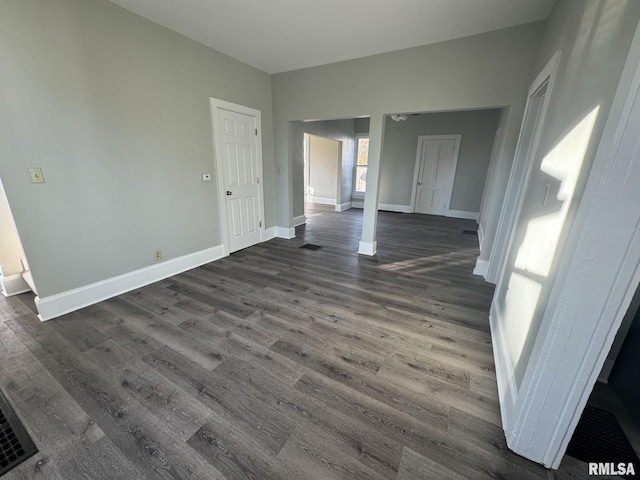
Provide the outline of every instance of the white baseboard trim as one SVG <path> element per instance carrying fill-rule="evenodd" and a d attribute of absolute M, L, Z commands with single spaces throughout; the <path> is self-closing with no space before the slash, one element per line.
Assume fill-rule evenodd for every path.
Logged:
<path fill-rule="evenodd" d="M 351 201 L 340 204 L 336 204 L 335 207 L 335 211 L 340 212 L 350 209 L 352 207 L 352 203 Z"/>
<path fill-rule="evenodd" d="M 84 286 L 46 297 L 35 297 L 35 302 L 39 312 L 40 321 L 46 321 L 141 287 L 197 267 L 204 264 L 220 259 L 224 256 L 223 245 L 210 248 L 169 260 Z"/>
<path fill-rule="evenodd" d="M 515 378 L 515 372 L 509 351 L 504 331 L 500 308 L 494 300 L 491 306 L 489 317 L 493 352 L 496 371 L 502 425 L 508 445 L 512 445 L 513 436 L 512 421 L 514 408 L 517 397 L 517 388 Z"/>
<path fill-rule="evenodd" d="M 334 205 L 336 205 L 336 199 L 327 198 L 321 197 L 310 196 L 308 201 L 315 204 Z"/>
<path fill-rule="evenodd" d="M 472 274 L 481 276 L 484 278 L 488 272 L 489 262 L 486 260 L 477 259 L 475 267 Z"/>
<path fill-rule="evenodd" d="M 301 216 L 294 217 L 293 220 L 293 226 L 296 227 L 302 225 L 306 223 L 306 216 L 304 215 L 299 215 Z"/>
<path fill-rule="evenodd" d="M 376 255 L 377 251 L 377 242 L 375 241 L 371 243 L 372 242 L 366 242 L 360 241 L 359 243 L 359 247 L 358 254 L 372 256 Z"/>
<path fill-rule="evenodd" d="M 378 210 L 389 211 L 393 212 L 406 213 L 413 213 L 413 208 L 409 205 L 384 204 L 379 204 L 378 206 Z"/>
<path fill-rule="evenodd" d="M 385 204 L 380 203 L 378 206 L 378 211 L 387 211 L 403 213 L 413 213 L 414 211 L 411 205 L 386 204 Z M 351 208 L 364 208 L 364 200 L 352 200 L 351 204 Z"/>
<path fill-rule="evenodd" d="M 291 239 L 295 238 L 295 227 L 282 227 L 276 226 L 275 229 L 276 237 L 281 238 L 287 239 Z"/>
<path fill-rule="evenodd" d="M 265 237 L 263 241 L 268 241 L 274 238 L 276 238 L 276 227 L 270 227 L 265 230 Z"/>
<path fill-rule="evenodd" d="M 21 273 L 12 275 L 0 277 L 0 282 L 2 289 L 2 293 L 5 297 L 9 297 L 15 295 L 31 291 L 31 289 L 27 282 L 24 279 Z"/>
<path fill-rule="evenodd" d="M 600 373 L 598 377 L 597 381 L 606 384 L 608 384 L 608 379 L 611 372 L 615 363 L 614 359 L 607 358 L 604 363 Z"/>
<path fill-rule="evenodd" d="M 479 212 L 472 212 L 457 210 L 449 210 L 445 211 L 445 216 L 449 217 L 467 219 L 477 220 L 478 218 Z"/>

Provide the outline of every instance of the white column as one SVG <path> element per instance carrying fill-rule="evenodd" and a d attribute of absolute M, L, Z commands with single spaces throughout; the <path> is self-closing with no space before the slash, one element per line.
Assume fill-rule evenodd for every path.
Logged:
<path fill-rule="evenodd" d="M 376 234 L 379 196 L 380 174 L 380 159 L 383 145 L 384 125 L 384 115 L 379 115 L 370 118 L 368 163 L 366 177 L 366 188 L 364 201 L 362 235 L 359 246 L 358 254 L 374 256 L 377 250 Z"/>

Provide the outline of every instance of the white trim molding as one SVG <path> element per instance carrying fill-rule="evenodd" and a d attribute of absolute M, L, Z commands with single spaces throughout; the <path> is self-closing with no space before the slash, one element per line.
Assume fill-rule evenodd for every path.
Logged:
<path fill-rule="evenodd" d="M 514 432 L 510 427 L 517 396 L 517 384 L 515 378 L 515 370 L 509 352 L 508 345 L 505 334 L 501 312 L 497 302 L 493 300 L 490 310 L 489 318 L 498 390 L 502 423 L 508 445 L 513 439 Z"/>
<path fill-rule="evenodd" d="M 478 224 L 478 233 L 479 249 L 482 253 L 482 249 L 484 240 L 484 230 L 483 223 L 480 221 Z M 487 267 L 488 269 L 488 264 Z"/>
<path fill-rule="evenodd" d="M 378 211 L 387 211 L 399 213 L 414 213 L 410 205 L 383 204 L 378 204 Z"/>
<path fill-rule="evenodd" d="M 340 212 L 347 210 L 351 208 L 352 208 L 352 203 L 351 201 L 340 204 L 336 204 L 335 209 L 335 211 Z"/>
<path fill-rule="evenodd" d="M 458 210 L 445 210 L 444 216 L 448 217 L 464 219 L 468 219 L 477 220 L 478 218 L 479 212 L 473 212 Z"/>
<path fill-rule="evenodd" d="M 2 288 L 2 294 L 7 297 L 31 291 L 30 287 L 23 277 L 21 272 L 13 275 L 5 276 L 0 276 L 0 285 Z"/>
<path fill-rule="evenodd" d="M 276 227 L 269 227 L 271 228 L 267 228 L 265 234 L 265 241 L 268 241 L 272 239 L 277 237 L 276 232 Z"/>
<path fill-rule="evenodd" d="M 482 260 L 478 258 L 476 261 L 476 264 L 474 269 L 473 272 L 474 275 L 485 277 L 487 273 L 489 264 L 488 260 Z"/>
<path fill-rule="evenodd" d="M 359 243 L 359 247 L 358 254 L 370 256 L 375 256 L 377 252 L 377 242 L 375 241 L 371 243 L 372 242 L 366 242 L 360 241 Z"/>
<path fill-rule="evenodd" d="M 272 240 L 270 239 L 276 238 L 291 239 L 295 238 L 295 227 L 282 227 L 277 226 L 266 229 L 265 241 Z"/>
<path fill-rule="evenodd" d="M 295 238 L 295 227 L 284 227 L 276 226 L 275 229 L 275 237 L 286 239 L 291 239 Z"/>
<path fill-rule="evenodd" d="M 336 205 L 336 200 L 335 198 L 331 198 L 319 197 L 311 195 L 308 195 L 307 200 L 310 203 L 328 205 Z"/>
<path fill-rule="evenodd" d="M 386 204 L 380 203 L 378 206 L 378 211 L 387 211 L 401 213 L 413 213 L 413 208 L 409 205 Z M 364 208 L 364 200 L 352 200 L 351 204 L 351 208 Z"/>
<path fill-rule="evenodd" d="M 306 224 L 306 216 L 304 215 L 299 215 L 301 216 L 294 217 L 293 220 L 293 226 L 296 227 L 301 225 Z"/>
<path fill-rule="evenodd" d="M 125 293 L 211 262 L 226 256 L 222 244 L 214 247 L 165 261 L 130 272 L 67 291 L 45 297 L 35 297 L 35 302 L 39 313 L 38 317 L 43 321 L 49 320 L 94 304 L 112 297 Z"/>
<path fill-rule="evenodd" d="M 518 140 L 506 192 L 505 193 L 502 207 L 490 256 L 489 270 L 486 278 L 493 283 L 497 283 L 504 270 L 507 255 L 515 234 L 514 226 L 517 218 L 521 211 L 526 187 L 538 147 L 540 136 L 547 112 L 562 54 L 559 49 L 553 56 L 530 85 Z M 546 83 L 547 87 L 537 118 L 533 111 L 534 99 Z M 526 126 L 530 122 L 535 122 L 530 142 L 526 141 Z"/>

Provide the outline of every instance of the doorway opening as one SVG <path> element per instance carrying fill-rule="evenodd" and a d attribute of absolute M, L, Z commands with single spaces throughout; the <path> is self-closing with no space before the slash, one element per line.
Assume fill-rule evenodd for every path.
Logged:
<path fill-rule="evenodd" d="M 35 286 L 18 231 L 6 195 L 3 185 L 0 179 L 0 288 L 3 295 L 7 297 L 32 291 L 36 292 Z"/>
<path fill-rule="evenodd" d="M 304 138 L 304 177 L 305 215 L 307 212 L 307 204 L 316 204 L 336 206 L 340 204 L 339 194 L 340 186 L 342 182 L 341 173 L 342 142 L 335 140 L 305 133 Z"/>

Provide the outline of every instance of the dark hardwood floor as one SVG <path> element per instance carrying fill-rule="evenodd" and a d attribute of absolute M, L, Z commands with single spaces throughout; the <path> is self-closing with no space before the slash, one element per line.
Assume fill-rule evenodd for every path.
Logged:
<path fill-rule="evenodd" d="M 329 207 L 314 207 L 294 240 L 275 239 L 210 264 L 48 322 L 40 324 L 26 295 L 0 300 L 0 384 L 41 451 L 7 475 L 6 479 L 318 479 L 547 479 L 547 470 L 508 451 L 502 433 L 487 313 L 494 288 L 471 274 L 478 251 L 477 238 L 461 231 L 476 228 L 475 221 L 381 212 L 378 224 L 378 256 L 357 256 L 362 210 L 333 213 Z M 317 251 L 299 249 L 305 242 L 323 246 Z"/>

